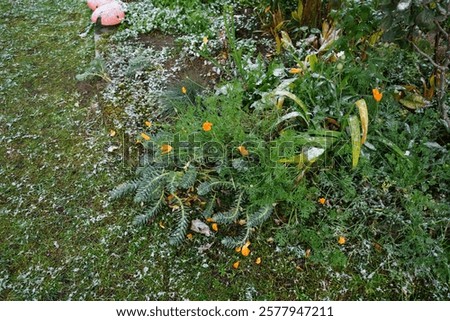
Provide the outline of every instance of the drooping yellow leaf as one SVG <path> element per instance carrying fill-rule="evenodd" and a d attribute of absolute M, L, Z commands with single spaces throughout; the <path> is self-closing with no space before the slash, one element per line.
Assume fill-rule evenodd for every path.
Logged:
<path fill-rule="evenodd" d="M 281 31 L 281 41 L 283 46 L 286 50 L 292 47 L 293 47 L 291 38 L 289 36 L 287 32 L 283 31 Z"/>
<path fill-rule="evenodd" d="M 380 31 L 373 33 L 369 38 L 369 44 L 372 46 L 374 46 L 380 39 L 383 34 L 383 30 L 380 30 Z"/>
<path fill-rule="evenodd" d="M 351 137 L 352 147 L 352 168 L 356 168 L 358 164 L 361 150 L 361 139 L 360 124 L 358 118 L 355 116 L 350 116 L 349 121 Z"/>
<path fill-rule="evenodd" d="M 306 57 L 306 59 L 309 63 L 310 68 L 312 72 L 316 71 L 319 59 L 318 61 L 318 59 L 316 54 L 311 54 Z"/>
<path fill-rule="evenodd" d="M 356 102 L 356 106 L 358 107 L 360 118 L 362 130 L 362 135 L 361 144 L 364 144 L 366 140 L 368 131 L 368 110 L 366 102 L 364 99 L 361 99 Z"/>

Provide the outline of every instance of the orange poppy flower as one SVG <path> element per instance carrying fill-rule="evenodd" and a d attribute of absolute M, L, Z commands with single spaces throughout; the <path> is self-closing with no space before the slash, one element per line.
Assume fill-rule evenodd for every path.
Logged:
<path fill-rule="evenodd" d="M 293 74 L 297 74 L 302 72 L 302 69 L 298 68 L 291 68 L 289 71 L 289 73 Z"/>
<path fill-rule="evenodd" d="M 211 226 L 214 231 L 217 232 L 218 230 L 218 224 L 217 223 L 213 223 Z"/>
<path fill-rule="evenodd" d="M 193 238 L 193 234 L 191 233 L 189 233 L 185 236 L 190 240 L 194 239 Z"/>
<path fill-rule="evenodd" d="M 375 89 L 372 90 L 373 95 L 374 99 L 378 102 L 380 102 L 383 96 L 383 95 L 379 90 L 375 88 Z"/>
<path fill-rule="evenodd" d="M 261 257 L 258 257 L 255 261 L 255 262 L 257 265 L 261 264 L 262 260 Z"/>
<path fill-rule="evenodd" d="M 145 121 L 145 125 L 148 127 L 151 127 L 152 123 L 153 122 L 147 121 Z"/>
<path fill-rule="evenodd" d="M 238 269 L 239 265 L 240 265 L 240 261 L 235 261 L 237 262 L 233 263 L 233 265 L 232 265 L 234 269 Z"/>
<path fill-rule="evenodd" d="M 346 238 L 344 236 L 340 236 L 338 239 L 338 244 L 340 245 L 344 245 L 346 242 Z"/>
<path fill-rule="evenodd" d="M 235 251 L 239 253 L 240 251 L 241 253 L 242 247 L 237 247 L 236 246 Z"/>
<path fill-rule="evenodd" d="M 203 123 L 202 128 L 203 130 L 207 132 L 208 131 L 212 130 L 212 126 L 213 124 L 211 122 L 207 121 Z"/>
<path fill-rule="evenodd" d="M 321 198 L 317 201 L 321 204 L 324 205 L 326 203 L 326 199 L 325 198 Z"/>
<path fill-rule="evenodd" d="M 183 86 L 181 89 L 182 93 L 185 94 L 187 93 L 187 91 L 186 87 Z"/>

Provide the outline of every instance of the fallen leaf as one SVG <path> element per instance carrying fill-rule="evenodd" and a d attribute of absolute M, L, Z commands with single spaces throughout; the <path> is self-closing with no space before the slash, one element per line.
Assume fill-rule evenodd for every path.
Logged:
<path fill-rule="evenodd" d="M 207 243 L 203 245 L 202 244 L 199 248 L 198 246 L 198 253 L 201 254 L 206 251 L 210 249 L 213 243 Z"/>
<path fill-rule="evenodd" d="M 111 146 L 109 147 L 108 148 L 108 152 L 112 152 L 120 148 L 117 146 Z"/>
<path fill-rule="evenodd" d="M 238 222 L 238 224 L 242 226 L 246 224 L 246 220 L 244 219 L 240 219 Z"/>
<path fill-rule="evenodd" d="M 409 94 L 404 98 L 399 100 L 400 103 L 407 108 L 413 110 L 424 108 L 430 105 L 430 102 L 428 101 L 422 96 L 418 94 Z"/>
<path fill-rule="evenodd" d="M 203 234 L 207 236 L 210 236 L 211 232 L 209 226 L 200 220 L 198 219 L 191 221 L 191 230 L 197 233 Z"/>

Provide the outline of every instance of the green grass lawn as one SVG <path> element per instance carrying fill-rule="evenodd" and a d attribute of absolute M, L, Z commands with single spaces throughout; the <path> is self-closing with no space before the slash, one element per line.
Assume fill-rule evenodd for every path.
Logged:
<path fill-rule="evenodd" d="M 132 169 L 122 163 L 121 149 L 114 150 L 113 146 L 122 146 L 119 136 L 111 137 L 104 116 L 96 104 L 96 92 L 100 87 L 96 82 L 79 84 L 74 77 L 85 70 L 95 55 L 92 34 L 84 38 L 79 36 L 88 28 L 90 11 L 83 2 L 75 0 L 57 2 L 45 0 L 9 2 L 2 0 L 0 4 L 0 166 L 0 300 L 322 300 L 369 300 L 448 299 L 448 240 L 439 239 L 436 244 L 447 244 L 445 253 L 426 253 L 436 243 L 428 243 L 422 228 L 425 223 L 413 214 L 411 226 L 397 220 L 393 212 L 390 218 L 358 216 L 345 211 L 345 206 L 355 201 L 364 211 L 369 194 L 352 192 L 351 174 L 346 176 L 347 182 L 326 173 L 320 178 L 343 192 L 329 193 L 342 196 L 342 206 L 328 210 L 319 204 L 313 204 L 318 217 L 301 228 L 293 223 L 279 226 L 272 221 L 261 227 L 252 243 L 250 256 L 244 257 L 232 250 L 224 248 L 217 237 L 206 238 L 198 235 L 178 247 L 168 245 L 167 233 L 171 221 L 169 213 L 148 226 L 138 228 L 131 224 L 136 212 L 127 201 L 110 203 L 107 194 L 130 174 Z M 414 266 L 409 266 L 406 252 L 408 247 L 400 231 L 397 238 L 387 232 L 375 239 L 370 232 L 391 223 L 411 227 L 409 236 L 416 235 L 422 249 L 421 258 L 440 256 L 436 269 L 429 278 L 413 276 Z M 431 214 L 449 210 L 444 198 L 434 200 L 413 191 L 407 191 L 422 206 L 429 205 Z M 349 236 L 346 244 L 338 244 L 335 233 L 344 226 Z M 233 269 L 232 264 L 240 260 L 240 269 Z M 210 243 L 211 249 L 204 251 L 198 249 Z M 385 242 L 386 246 L 381 248 L 376 241 Z M 304 254 L 313 247 L 310 258 Z M 259 265 L 254 262 L 259 256 L 262 260 Z"/>

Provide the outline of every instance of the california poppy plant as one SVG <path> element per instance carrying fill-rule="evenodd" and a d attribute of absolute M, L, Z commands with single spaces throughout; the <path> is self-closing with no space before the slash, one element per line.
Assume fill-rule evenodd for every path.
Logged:
<path fill-rule="evenodd" d="M 203 130 L 207 132 L 208 131 L 212 130 L 212 126 L 213 124 L 211 122 L 207 121 L 203 123 L 202 128 Z"/>
<path fill-rule="evenodd" d="M 184 87 L 181 88 L 182 94 L 187 94 L 187 90 L 186 87 L 182 86 Z"/>
<path fill-rule="evenodd" d="M 376 88 L 372 90 L 373 95 L 374 99 L 378 102 L 380 102 L 383 96 L 383 94 Z"/>

